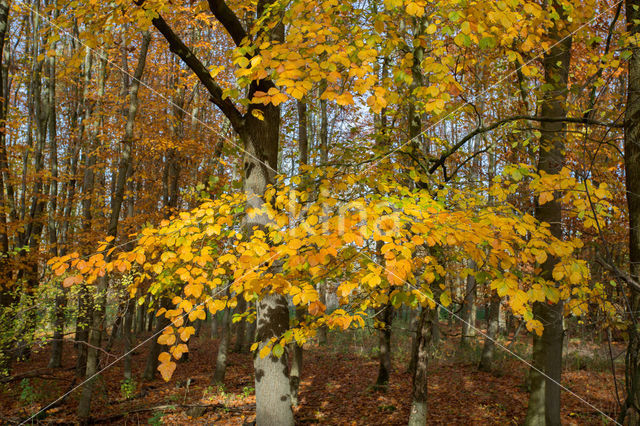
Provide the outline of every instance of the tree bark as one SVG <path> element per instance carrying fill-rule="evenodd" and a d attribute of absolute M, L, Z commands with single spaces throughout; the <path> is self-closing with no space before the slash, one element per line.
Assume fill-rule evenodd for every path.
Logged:
<path fill-rule="evenodd" d="M 630 275 L 636 282 L 640 281 L 640 104 L 640 48 L 636 45 L 632 45 L 632 57 L 629 60 L 627 99 L 624 128 L 624 152 L 627 198 L 629 218 L 629 253 Z M 637 313 L 640 309 L 640 292 L 629 285 L 627 298 L 630 302 L 627 307 L 630 311 L 629 326 L 629 338 L 625 361 L 625 380 L 626 396 L 624 407 L 618 420 L 622 424 L 626 417 L 627 424 L 634 425 L 640 424 L 640 332 L 638 324 L 639 318 Z M 626 0 L 626 13 L 627 29 L 632 37 L 640 36 L 640 0 Z"/>
<path fill-rule="evenodd" d="M 465 292 L 465 297 L 461 315 L 462 319 L 462 326 L 461 345 L 464 346 L 468 344 L 468 338 L 475 336 L 476 314 L 476 306 L 475 301 L 477 292 L 475 276 L 472 274 L 468 274 Z M 477 269 L 477 265 L 473 260 L 469 260 L 468 267 L 474 271 Z"/>
<path fill-rule="evenodd" d="M 379 366 L 378 375 L 376 380 L 375 387 L 379 389 L 386 389 L 389 381 L 391 370 L 391 330 L 394 312 L 393 306 L 389 303 L 383 307 L 381 323 L 383 328 L 378 331 L 379 337 Z"/>
<path fill-rule="evenodd" d="M 491 298 L 487 322 L 488 320 L 487 335 L 485 338 L 481 359 L 479 365 L 479 369 L 482 371 L 488 372 L 492 371 L 495 348 L 495 341 L 498 337 L 499 325 L 499 317 L 501 298 L 495 294 Z"/>
<path fill-rule="evenodd" d="M 545 326 L 541 337 L 534 334 L 534 347 L 532 356 L 531 391 L 527 416 L 525 423 L 529 425 L 537 425 L 541 424 L 560 425 L 560 384 L 562 370 L 563 324 L 563 305 L 561 301 L 553 305 L 537 302 L 534 307 L 534 315 Z M 562 119 L 566 117 L 566 105 L 572 39 L 567 33 L 556 24 L 549 31 L 550 41 L 553 45 L 543 58 L 543 65 L 545 73 L 545 85 L 548 89 L 544 91 L 541 107 L 541 116 L 559 119 L 541 122 L 541 133 L 538 164 L 538 171 L 556 175 L 562 168 L 565 156 L 563 144 L 565 125 Z M 554 200 L 541 205 L 536 198 L 535 216 L 539 221 L 549 223 L 553 237 L 562 238 L 562 206 L 558 200 L 559 194 L 555 194 Z M 542 266 L 541 277 L 549 281 L 553 281 L 552 271 L 558 259 L 550 256 Z M 554 3 L 554 7 L 566 25 L 565 13 L 560 6 Z M 543 371 L 548 378 L 543 377 L 537 370 Z"/>
<path fill-rule="evenodd" d="M 427 393 L 428 375 L 427 371 L 429 354 L 432 343 L 431 339 L 432 323 L 436 314 L 437 310 L 424 307 L 421 311 L 418 324 L 417 339 L 418 339 L 415 366 L 415 371 L 413 376 L 412 397 L 412 403 L 408 425 L 413 426 L 423 426 L 427 424 L 428 409 L 427 400 Z"/>
<path fill-rule="evenodd" d="M 217 354 L 215 364 L 215 368 L 211 383 L 214 384 L 223 384 L 225 375 L 227 363 L 227 357 L 230 339 L 231 330 L 230 327 L 231 308 L 226 308 L 223 313 Z"/>

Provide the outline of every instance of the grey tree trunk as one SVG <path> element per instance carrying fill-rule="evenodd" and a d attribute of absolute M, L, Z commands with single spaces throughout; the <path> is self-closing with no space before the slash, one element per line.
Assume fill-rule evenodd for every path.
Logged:
<path fill-rule="evenodd" d="M 487 335 L 485 338 L 483 349 L 479 366 L 479 370 L 488 372 L 492 371 L 495 351 L 495 341 L 498 337 L 499 325 L 499 316 L 501 299 L 495 294 L 491 297 L 487 322 L 488 320 Z"/>
<path fill-rule="evenodd" d="M 562 368 L 563 328 L 563 303 L 559 302 L 553 305 L 538 302 L 534 306 L 534 315 L 545 326 L 542 336 L 533 335 L 534 345 L 532 357 L 531 382 L 531 391 L 526 421 L 526 425 L 560 425 L 560 384 Z M 566 105 L 572 39 L 569 34 L 561 33 L 556 25 L 549 30 L 549 37 L 554 46 L 543 56 L 543 65 L 545 73 L 545 86 L 549 87 L 544 93 L 541 108 L 541 116 L 562 119 L 566 117 Z M 538 171 L 553 174 L 559 173 L 564 163 L 564 150 L 565 124 L 561 121 L 541 122 L 541 133 L 538 164 Z M 552 235 L 562 239 L 562 208 L 557 193 L 553 200 L 542 205 L 536 199 L 535 216 L 539 221 L 549 223 Z M 550 256 L 542 266 L 541 277 L 553 282 L 552 271 L 558 260 Z M 554 4 L 553 6 L 564 21 L 565 12 Z M 543 377 L 537 370 L 543 371 L 548 378 Z"/>
<path fill-rule="evenodd" d="M 415 364 L 415 371 L 413 376 L 412 399 L 412 403 L 408 425 L 413 426 L 423 426 L 427 424 L 428 408 L 427 402 L 428 364 L 432 342 L 432 323 L 437 312 L 435 309 L 423 308 L 420 314 L 420 318 L 418 322 L 417 341 L 417 348 Z"/>
<path fill-rule="evenodd" d="M 223 313 L 217 354 L 215 364 L 215 368 L 211 383 L 214 384 L 223 384 L 225 375 L 227 363 L 227 357 L 229 346 L 231 330 L 230 327 L 231 318 L 230 308 L 226 308 Z"/>
<path fill-rule="evenodd" d="M 389 381 L 392 366 L 391 363 L 391 330 L 394 312 L 393 306 L 389 303 L 382 308 L 383 310 L 381 317 L 382 329 L 378 330 L 379 340 L 379 367 L 378 374 L 375 385 L 376 388 L 384 390 L 387 386 Z"/>
<path fill-rule="evenodd" d="M 136 302 L 134 298 L 130 298 L 128 302 L 125 314 L 124 315 L 124 320 L 122 330 L 122 334 L 125 342 L 124 349 L 126 355 L 124 359 L 124 379 L 132 379 L 132 355 L 130 352 L 134 346 L 135 338 L 132 328 L 133 319 L 134 315 Z"/>
<path fill-rule="evenodd" d="M 235 331 L 235 339 L 234 344 L 233 351 L 240 354 L 243 350 L 243 346 L 246 329 L 246 320 L 242 319 L 242 320 L 238 322 Z M 247 308 L 247 303 L 242 294 L 237 296 L 238 302 L 236 309 L 236 313 L 241 314 L 245 312 Z"/>
<path fill-rule="evenodd" d="M 462 326 L 461 345 L 464 346 L 468 344 L 468 338 L 475 336 L 476 314 L 476 296 L 477 292 L 475 276 L 471 274 L 468 274 L 465 292 L 465 297 L 461 315 L 462 321 Z M 477 267 L 476 263 L 472 260 L 469 260 L 468 265 L 469 268 L 475 271 Z"/>
<path fill-rule="evenodd" d="M 261 208 L 267 185 L 273 182 L 277 172 L 280 129 L 280 108 L 271 104 L 266 106 L 250 104 L 245 114 L 241 112 L 229 98 L 223 97 L 223 91 L 201 61 L 184 43 L 160 15 L 151 20 L 169 43 L 170 50 L 179 56 L 200 80 L 211 96 L 211 100 L 225 115 L 244 144 L 244 191 L 246 195 L 248 208 Z M 256 399 L 256 421 L 258 425 L 290 425 L 294 423 L 290 396 L 287 353 L 279 358 L 272 355 L 263 358 L 256 356 L 254 360 Z M 286 297 L 266 292 L 257 303 L 257 338 L 262 348 L 273 338 L 279 339 L 289 327 L 289 315 Z M 227 31 L 238 47 L 247 36 L 244 25 L 224 2 L 209 2 L 210 10 Z M 257 91 L 266 93 L 275 86 L 271 80 L 264 79 L 250 83 L 247 99 L 252 99 Z M 245 216 L 245 223 L 249 239 L 254 228 L 264 228 L 267 223 L 266 215 Z M 267 38 L 282 42 L 284 38 L 284 26 L 277 23 L 269 32 Z M 272 0 L 259 0 L 256 6 L 256 17 L 261 17 L 273 2 Z M 254 110 L 262 112 L 262 120 L 253 115 Z"/>

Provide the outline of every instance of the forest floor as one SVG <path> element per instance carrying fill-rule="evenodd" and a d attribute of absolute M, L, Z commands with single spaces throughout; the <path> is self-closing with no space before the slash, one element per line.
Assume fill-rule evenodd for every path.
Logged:
<path fill-rule="evenodd" d="M 189 360 L 180 363 L 169 383 L 158 377 L 150 382 L 136 383 L 127 391 L 122 389 L 122 361 L 107 369 L 97 383 L 92 406 L 92 421 L 97 424 L 246 424 L 255 420 L 255 399 L 251 355 L 230 353 L 224 387 L 210 385 L 217 346 L 216 341 L 205 337 L 193 338 Z M 405 372 L 408 358 L 408 345 L 394 344 L 394 368 L 387 392 L 373 390 L 378 364 L 374 348 L 375 335 L 369 334 L 332 335 L 328 346 L 309 345 L 305 346 L 303 375 L 300 388 L 300 403 L 295 409 L 296 424 L 402 425 L 407 423 L 411 401 L 411 376 Z M 479 353 L 480 344 L 462 352 L 458 351 L 458 337 L 445 339 L 430 366 L 428 392 L 430 417 L 429 424 L 521 424 L 525 416 L 528 396 L 524 379 L 528 368 L 524 363 L 498 349 L 495 373 L 478 372 L 474 361 Z M 73 387 L 75 353 L 71 343 L 66 343 L 63 369 L 47 370 L 48 347 L 35 351 L 29 361 L 16 363 L 14 370 L 16 380 L 0 382 L 0 420 L 9 425 L 24 421 Z M 614 385 L 608 359 L 603 355 L 609 348 L 571 340 L 562 384 L 608 415 L 615 416 L 617 404 Z M 607 424 L 605 417 L 586 403 L 563 391 L 563 424 Z M 75 390 L 61 404 L 33 423 L 62 424 L 74 423 L 79 392 Z M 144 346 L 133 357 L 134 377 L 142 377 L 147 352 Z M 527 337 L 511 347 L 524 355 L 528 347 Z M 616 360 L 619 382 L 622 377 L 619 365 L 623 355 Z M 615 345 L 612 352 L 617 356 L 624 348 Z M 121 353 L 122 348 L 115 345 L 113 353 Z M 104 358 L 103 365 L 115 360 Z"/>

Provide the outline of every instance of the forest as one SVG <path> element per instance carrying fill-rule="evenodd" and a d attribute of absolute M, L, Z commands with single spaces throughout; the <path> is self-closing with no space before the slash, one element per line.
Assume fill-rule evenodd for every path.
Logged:
<path fill-rule="evenodd" d="M 0 424 L 181 424 L 292 425 L 297 424 L 412 425 L 441 424 L 640 425 L 640 0 L 110 0 L 0 0 Z"/>

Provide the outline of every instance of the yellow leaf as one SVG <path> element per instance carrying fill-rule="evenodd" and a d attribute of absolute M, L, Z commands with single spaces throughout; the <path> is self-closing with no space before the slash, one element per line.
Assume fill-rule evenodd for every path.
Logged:
<path fill-rule="evenodd" d="M 448 291 L 444 291 L 440 296 L 440 302 L 445 308 L 449 306 L 451 303 L 451 297 Z"/>
<path fill-rule="evenodd" d="M 194 321 L 198 319 L 201 320 L 205 320 L 206 318 L 206 312 L 202 309 L 200 309 L 191 313 L 194 314 L 194 319 L 191 321 Z M 191 319 L 191 315 L 190 318 Z"/>
<path fill-rule="evenodd" d="M 409 2 L 409 3 L 406 8 L 407 13 L 412 16 L 422 17 L 423 16 L 425 12 L 423 7 L 418 4 L 414 2 Z"/>
<path fill-rule="evenodd" d="M 165 333 L 158 337 L 158 343 L 161 344 L 165 345 L 169 345 L 169 346 L 174 344 L 176 340 L 175 335 L 172 333 Z"/>
<path fill-rule="evenodd" d="M 546 191 L 547 192 L 542 192 L 539 197 L 539 204 L 542 205 L 554 199 L 552 192 Z"/>
<path fill-rule="evenodd" d="M 169 381 L 172 375 L 176 368 L 176 363 L 172 361 L 171 361 L 167 363 L 163 363 L 159 364 L 157 368 L 160 372 L 162 376 L 165 381 Z"/>
<path fill-rule="evenodd" d="M 167 363 L 171 360 L 171 356 L 167 351 L 160 353 L 158 357 L 158 361 L 160 361 L 160 363 Z"/>
<path fill-rule="evenodd" d="M 265 358 L 271 351 L 269 345 L 265 345 L 260 351 L 259 354 L 260 358 Z"/>
<path fill-rule="evenodd" d="M 180 334 L 180 337 L 182 341 L 187 342 L 191 335 L 193 335 L 195 332 L 195 328 L 191 326 L 188 326 L 187 328 L 186 326 Z"/>

